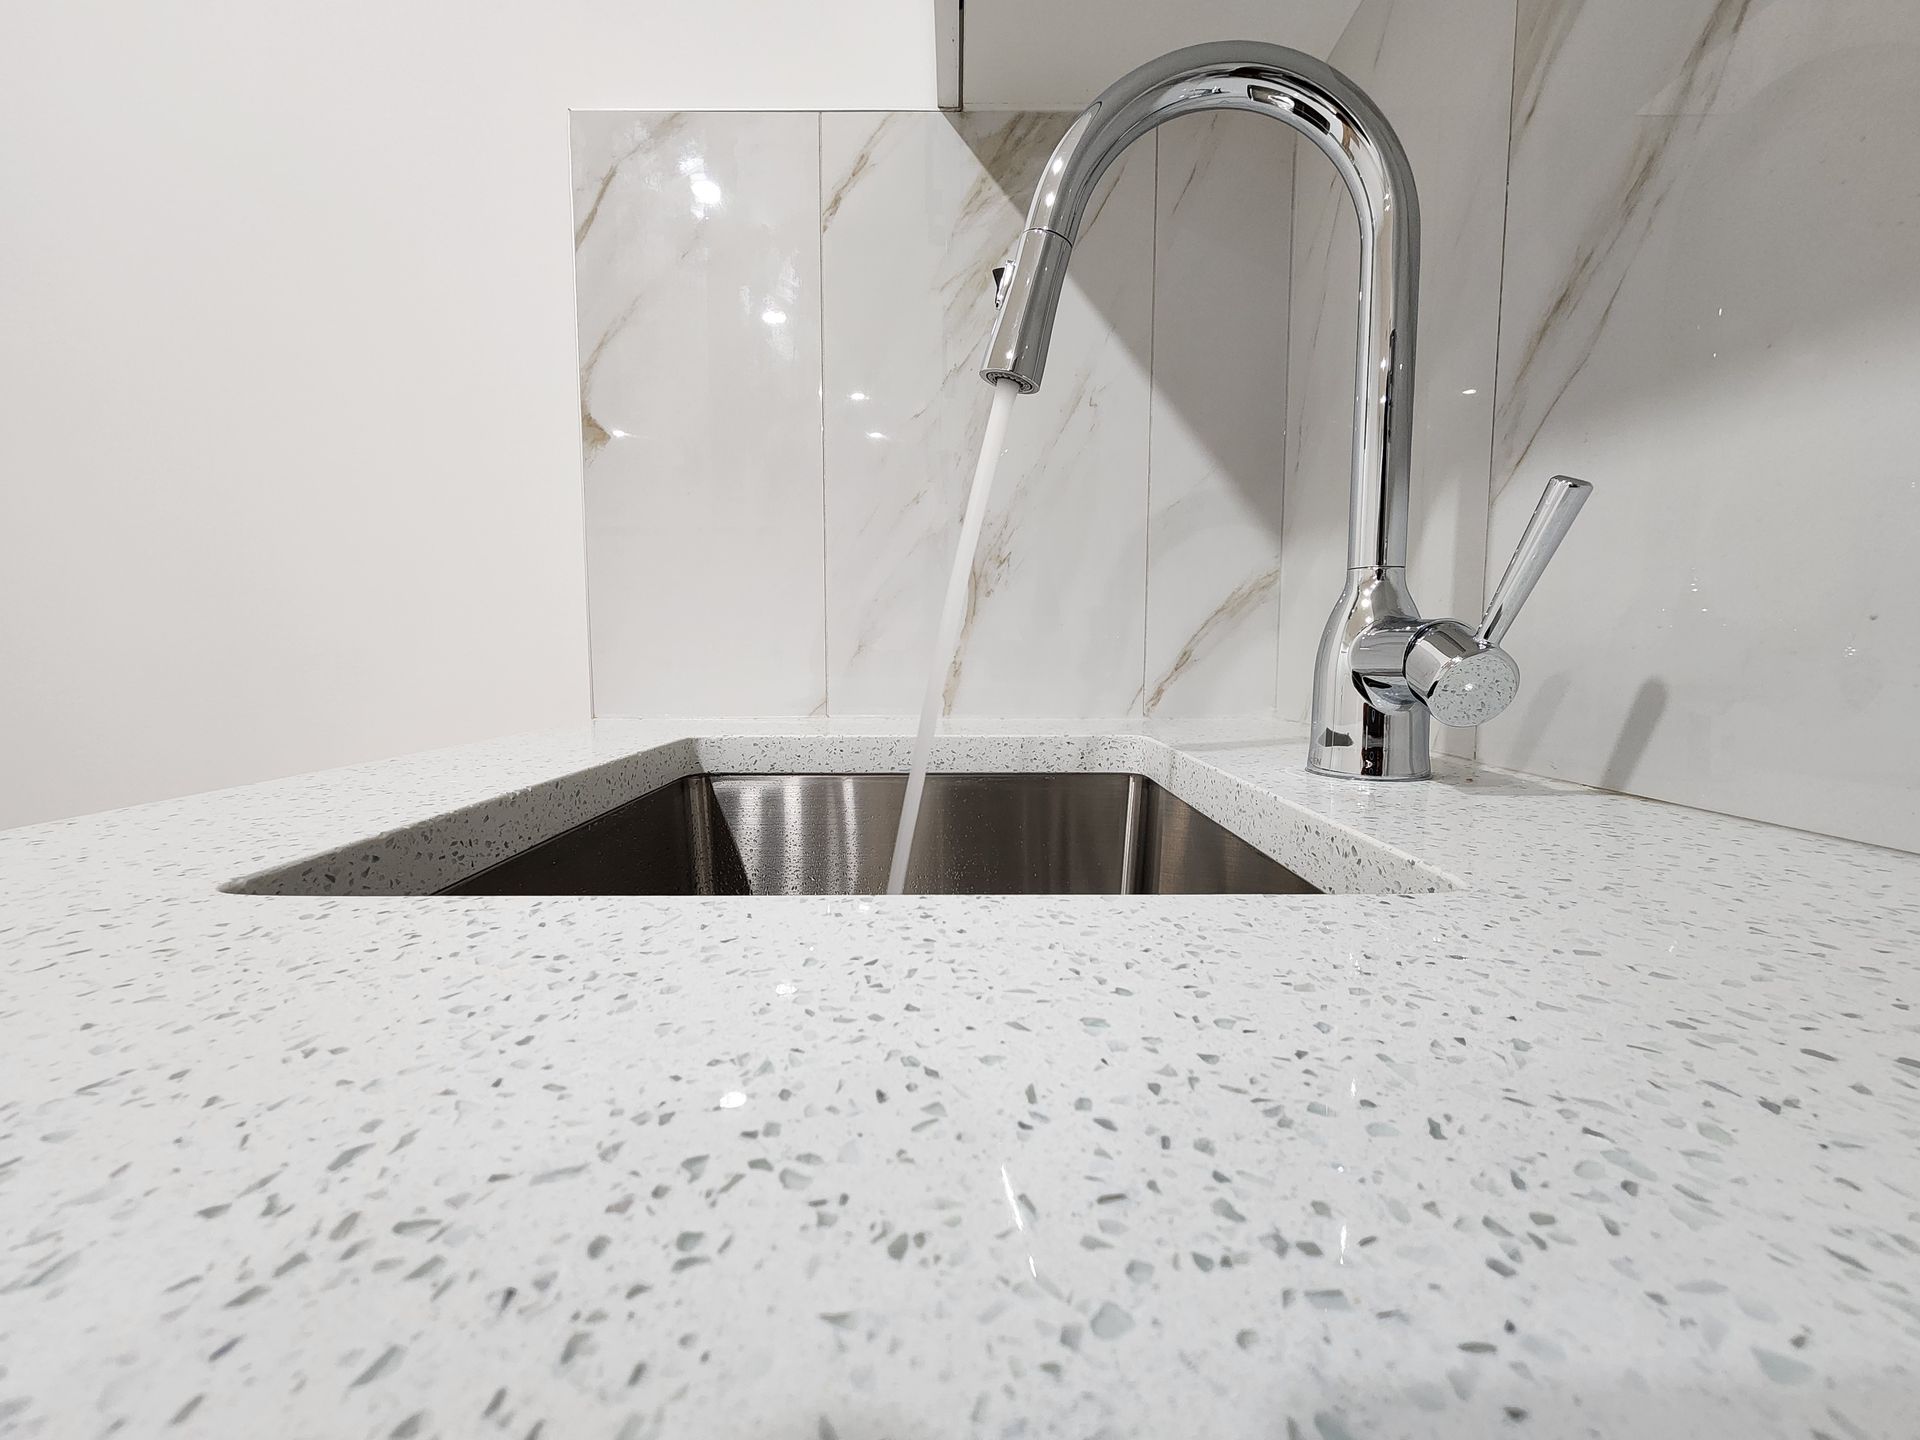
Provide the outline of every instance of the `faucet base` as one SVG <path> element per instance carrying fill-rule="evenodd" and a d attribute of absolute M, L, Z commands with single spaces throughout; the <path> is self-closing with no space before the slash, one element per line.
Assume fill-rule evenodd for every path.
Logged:
<path fill-rule="evenodd" d="M 1431 768 L 1414 773 L 1378 773 L 1362 770 L 1345 770 L 1326 767 L 1310 759 L 1305 769 L 1311 774 L 1337 779 L 1357 779 L 1389 783 L 1419 782 L 1431 779 Z"/>
<path fill-rule="evenodd" d="M 1367 632 L 1400 627 L 1419 619 L 1419 611 L 1406 588 L 1404 566 L 1353 568 L 1323 632 L 1315 672 L 1308 764 L 1309 772 L 1333 777 L 1388 781 L 1430 779 L 1429 712 L 1403 683 L 1369 679 L 1356 664 L 1355 646 Z"/>

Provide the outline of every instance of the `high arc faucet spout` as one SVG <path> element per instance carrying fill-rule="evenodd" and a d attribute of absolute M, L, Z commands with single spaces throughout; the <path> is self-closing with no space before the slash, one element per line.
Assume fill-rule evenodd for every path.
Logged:
<path fill-rule="evenodd" d="M 1403 148 L 1384 116 L 1359 87 L 1322 60 L 1283 47 L 1255 42 L 1219 42 L 1176 50 L 1134 70 L 1103 92 L 1076 118 L 1051 155 L 1033 197 L 980 373 L 988 380 L 1011 379 L 1029 394 L 1042 382 L 1054 319 L 1072 252 L 1100 178 L 1123 151 L 1151 129 L 1181 115 L 1237 109 L 1280 121 L 1306 137 L 1335 165 L 1359 216 L 1362 294 L 1356 362 L 1350 477 L 1349 569 L 1397 569 L 1405 565 L 1419 272 L 1418 192 Z"/>

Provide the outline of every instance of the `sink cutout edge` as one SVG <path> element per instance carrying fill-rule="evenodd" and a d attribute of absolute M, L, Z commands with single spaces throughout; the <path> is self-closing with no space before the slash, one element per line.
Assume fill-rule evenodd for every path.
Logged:
<path fill-rule="evenodd" d="M 804 736 L 688 737 L 653 745 L 316 852 L 308 851 L 222 884 L 223 893 L 261 897 L 425 897 L 664 786 L 697 774 L 855 774 L 905 771 L 911 740 L 907 736 Z M 935 747 L 935 773 L 1137 773 L 1330 895 L 1414 896 L 1466 889 L 1461 879 L 1165 742 L 1141 735 L 944 736 Z"/>

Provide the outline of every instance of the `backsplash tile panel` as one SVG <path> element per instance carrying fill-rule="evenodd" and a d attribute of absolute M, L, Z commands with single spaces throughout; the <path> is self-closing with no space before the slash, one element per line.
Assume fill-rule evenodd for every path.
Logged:
<path fill-rule="evenodd" d="M 600 714 L 807 714 L 825 709 L 826 695 L 820 391 L 819 122 L 814 114 L 634 114 L 610 112 L 574 115 L 576 240 L 589 605 L 595 706 Z"/>
<path fill-rule="evenodd" d="M 990 271 L 1018 235 L 1027 194 L 1069 117 L 1051 114 L 890 114 L 823 117 L 823 258 L 827 299 L 828 610 L 834 711 L 843 715 L 917 710 L 945 583 L 991 394 L 975 372 L 993 313 Z M 1153 146 L 1148 142 L 1116 164 L 1078 244 L 1042 391 L 1017 403 L 973 575 L 969 618 L 948 679 L 948 711 L 970 714 L 1122 715 L 1139 711 L 1143 643 L 1147 402 L 1151 287 Z"/>
<path fill-rule="evenodd" d="M 1148 473 L 1155 141 L 1150 135 L 1116 160 L 1090 206 L 1060 303 L 1043 388 L 1015 405 L 973 576 L 973 605 L 948 687 L 949 712 L 974 716 L 1046 715 L 1119 716 L 1140 714 L 1144 695 Z"/>
<path fill-rule="evenodd" d="M 1158 715 L 1265 714 L 1274 707 L 1286 435 L 1287 327 L 1294 154 L 1293 132 L 1257 115 L 1184 116 L 1159 128 L 1156 238 L 1145 707 Z"/>
<path fill-rule="evenodd" d="M 827 614 L 832 705 L 840 714 L 897 714 L 917 711 L 962 511 L 992 394 L 974 372 L 993 313 L 990 273 L 1022 223 L 1016 192 L 1041 167 L 1068 117 L 1020 114 L 852 113 L 822 116 L 822 256 L 829 316 L 825 337 Z M 1017 421 L 1034 419 L 1023 405 Z"/>

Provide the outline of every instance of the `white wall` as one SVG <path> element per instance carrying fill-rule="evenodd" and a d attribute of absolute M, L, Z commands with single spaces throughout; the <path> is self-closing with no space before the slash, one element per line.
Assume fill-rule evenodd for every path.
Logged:
<path fill-rule="evenodd" d="M 567 108 L 915 108 L 934 104 L 933 9 L 889 0 L 705 0 L 698 6 L 592 0 L 474 6 L 445 0 L 337 0 L 291 8 L 222 0 L 16 0 L 0 56 L 0 826 L 577 719 L 588 714 Z"/>

